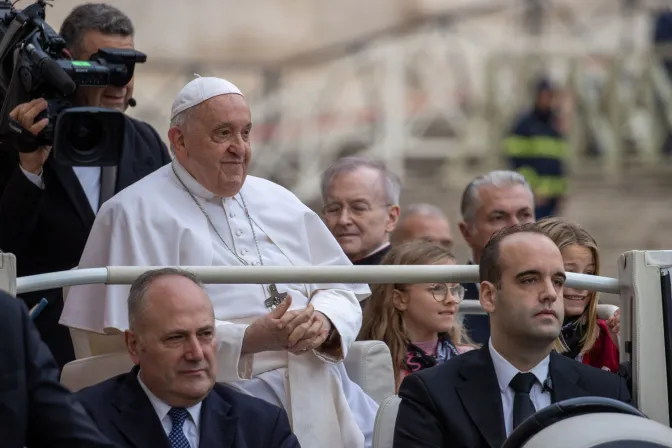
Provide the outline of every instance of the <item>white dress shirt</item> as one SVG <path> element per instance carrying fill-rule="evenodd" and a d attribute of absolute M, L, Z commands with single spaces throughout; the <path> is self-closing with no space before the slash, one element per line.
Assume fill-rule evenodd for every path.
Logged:
<path fill-rule="evenodd" d="M 388 241 L 379 246 L 375 249 L 366 255 L 364 258 L 367 258 L 381 251 L 391 245 L 392 244 Z"/>
<path fill-rule="evenodd" d="M 101 167 L 72 167 L 81 185 L 94 213 L 98 211 L 99 207 L 101 182 Z M 44 183 L 41 174 L 39 175 L 29 172 L 20 167 L 24 175 L 34 184 L 44 190 Z"/>
<path fill-rule="evenodd" d="M 513 429 L 513 406 L 515 391 L 508 385 L 511 381 L 520 371 L 500 355 L 493 346 L 491 340 L 488 341 L 489 349 L 497 377 L 501 395 L 506 433 L 507 437 L 510 435 Z M 530 392 L 530 398 L 537 411 L 551 405 L 551 396 L 549 391 L 544 391 L 542 385 L 548 379 L 550 355 L 548 356 L 528 372 L 534 374 L 537 379 Z"/>
<path fill-rule="evenodd" d="M 191 417 L 186 419 L 183 425 L 183 431 L 189 443 L 191 448 L 198 448 L 200 435 L 200 419 L 201 401 L 198 404 L 186 409 Z M 162 425 L 167 437 L 172 429 L 172 422 L 171 418 L 168 414 L 171 409 L 171 407 L 154 395 L 142 381 L 139 372 L 137 378 L 140 385 L 149 399 Z"/>

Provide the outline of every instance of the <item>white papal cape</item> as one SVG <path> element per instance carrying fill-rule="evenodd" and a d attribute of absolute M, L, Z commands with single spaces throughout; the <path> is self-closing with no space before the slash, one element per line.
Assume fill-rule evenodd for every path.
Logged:
<path fill-rule="evenodd" d="M 178 180 L 177 175 L 205 209 L 226 244 L 251 265 L 259 265 L 259 256 L 241 198 L 249 209 L 264 265 L 308 266 L 315 265 L 349 265 L 349 261 L 320 218 L 287 190 L 267 180 L 248 176 L 240 193 L 233 198 L 216 197 L 200 185 L 176 160 L 119 193 L 102 206 L 96 218 L 79 265 L 79 269 L 110 266 L 238 266 L 242 263 L 223 244 L 200 209 Z M 377 404 L 348 378 L 342 363 L 314 351 L 298 356 L 283 352 L 268 352 L 240 357 L 245 328 L 251 321 L 268 313 L 263 301 L 268 297 L 268 285 L 242 285 L 206 285 L 207 290 L 213 302 L 217 326 L 219 372 L 218 379 L 285 408 L 288 412 L 299 442 L 306 448 L 370 446 Z M 60 323 L 69 327 L 100 333 L 112 334 L 128 329 L 127 301 L 130 285 L 84 285 L 72 287 L 67 297 Z M 370 294 L 369 286 L 345 284 L 278 284 L 278 290 L 292 295 L 292 309 L 303 309 L 310 303 L 329 318 L 341 336 L 343 358 L 359 332 L 362 316 L 359 302 Z"/>

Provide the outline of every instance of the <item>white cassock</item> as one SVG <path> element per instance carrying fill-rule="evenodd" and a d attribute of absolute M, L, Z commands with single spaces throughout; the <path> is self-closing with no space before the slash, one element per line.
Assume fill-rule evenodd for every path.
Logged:
<path fill-rule="evenodd" d="M 264 266 L 349 265 L 349 261 L 320 218 L 287 190 L 267 180 L 248 176 L 240 193 L 233 198 L 218 198 L 199 184 L 178 162 L 175 161 L 119 193 L 100 208 L 78 268 L 117 266 L 240 266 L 241 262 L 222 242 L 192 198 L 177 179 L 175 172 L 203 207 L 227 245 L 251 265 L 259 265 L 259 255 L 243 204 L 242 195 L 250 213 Z M 268 285 L 248 284 L 230 285 L 205 285 L 214 306 L 217 328 L 219 370 L 217 379 L 284 408 L 288 411 L 297 437 L 304 448 L 342 447 L 351 448 L 370 446 L 377 404 L 349 379 L 342 363 L 313 351 L 297 356 L 283 351 L 241 356 L 242 341 L 247 324 L 269 312 L 264 303 L 269 294 Z M 112 334 L 128 329 L 127 301 L 130 285 L 83 285 L 70 288 L 60 322 L 69 327 L 95 332 Z M 278 290 L 292 295 L 292 309 L 303 309 L 310 303 L 329 318 L 341 336 L 343 358 L 359 332 L 362 316 L 359 301 L 371 294 L 368 285 L 326 284 L 278 284 Z"/>

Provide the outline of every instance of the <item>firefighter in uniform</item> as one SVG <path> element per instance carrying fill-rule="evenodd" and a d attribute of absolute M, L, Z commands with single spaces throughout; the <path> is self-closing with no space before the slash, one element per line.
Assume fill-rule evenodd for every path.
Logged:
<path fill-rule="evenodd" d="M 504 142 L 506 158 L 510 168 L 522 174 L 531 186 L 534 194 L 536 219 L 557 215 L 566 194 L 567 188 L 566 172 L 567 144 L 565 139 L 558 127 L 557 117 L 553 110 L 555 91 L 548 80 L 541 80 L 538 84 L 535 91 L 536 97 L 533 110 L 525 114 L 517 120 L 511 132 L 506 138 Z"/>

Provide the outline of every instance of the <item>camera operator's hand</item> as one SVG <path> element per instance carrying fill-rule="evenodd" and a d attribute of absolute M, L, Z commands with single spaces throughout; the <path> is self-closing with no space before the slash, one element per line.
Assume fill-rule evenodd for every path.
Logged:
<path fill-rule="evenodd" d="M 26 129 L 34 135 L 38 135 L 50 123 L 47 117 L 35 123 L 35 118 L 47 108 L 47 101 L 41 98 L 39 98 L 17 106 L 10 112 L 9 116 L 21 124 Z M 28 153 L 20 152 L 19 155 L 21 168 L 29 172 L 35 174 L 40 174 L 43 166 L 51 150 L 49 145 L 44 147 L 39 147 L 36 151 Z"/>

